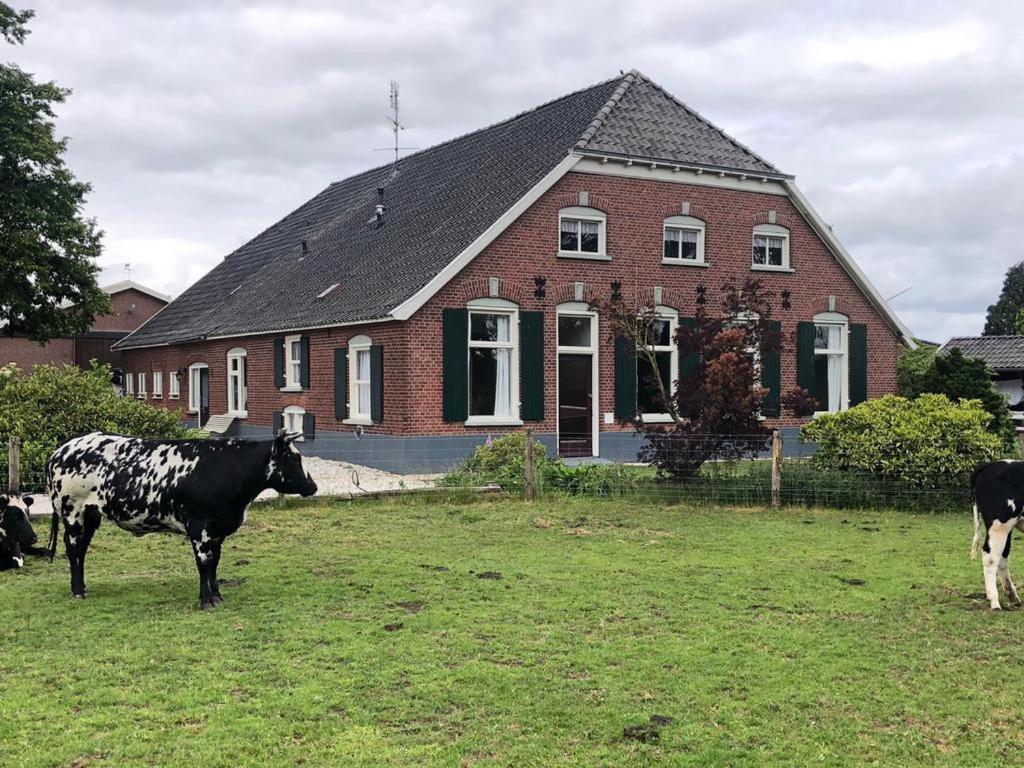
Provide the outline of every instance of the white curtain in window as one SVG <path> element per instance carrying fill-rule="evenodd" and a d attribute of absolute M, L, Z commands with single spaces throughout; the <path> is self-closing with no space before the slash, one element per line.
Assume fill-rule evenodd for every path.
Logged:
<path fill-rule="evenodd" d="M 357 378 L 360 382 L 368 382 L 370 379 L 370 355 L 369 351 L 359 351 L 357 354 L 357 370 L 356 374 Z M 361 414 L 370 414 L 370 388 L 368 384 L 360 383 L 358 386 L 358 412 Z"/>
<path fill-rule="evenodd" d="M 843 360 L 841 354 L 835 353 L 828 356 L 828 387 L 829 411 L 836 412 L 840 410 L 842 374 L 842 366 Z M 841 338 L 842 328 L 836 325 L 829 325 L 828 330 L 828 350 L 841 350 Z"/>
<path fill-rule="evenodd" d="M 679 239 L 683 242 L 696 244 L 698 239 L 698 232 L 694 230 L 676 230 L 681 236 Z"/>
<path fill-rule="evenodd" d="M 511 387 L 510 375 L 511 349 L 496 349 L 496 377 L 494 414 L 502 416 L 511 415 Z M 510 317 L 506 315 L 495 315 L 496 325 L 496 341 L 501 342 L 510 342 Z"/>
<path fill-rule="evenodd" d="M 584 221 L 580 222 L 581 226 L 581 233 L 585 235 L 597 235 L 599 231 L 599 222 Z"/>
<path fill-rule="evenodd" d="M 683 233 L 682 230 L 674 228 L 668 228 L 665 232 L 665 240 L 671 242 L 678 242 L 683 239 L 682 237 Z"/>

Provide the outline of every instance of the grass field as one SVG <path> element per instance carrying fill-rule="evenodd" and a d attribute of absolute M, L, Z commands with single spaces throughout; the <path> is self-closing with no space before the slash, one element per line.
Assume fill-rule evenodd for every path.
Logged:
<path fill-rule="evenodd" d="M 841 765 L 1008 764 L 1019 760 L 1022 748 L 1024 612 L 988 612 L 978 563 L 969 561 L 970 513 L 956 517 L 879 513 L 697 509 L 618 502 L 406 499 L 297 508 L 259 507 L 225 549 L 220 576 L 243 582 L 223 589 L 227 601 L 217 612 L 199 612 L 192 554 L 183 540 L 156 536 L 137 539 L 104 523 L 87 560 L 88 600 L 69 599 L 66 560 L 32 563 L 22 571 L 0 574 L 0 766 L 421 766 Z M 652 715 L 673 719 L 651 727 Z"/>

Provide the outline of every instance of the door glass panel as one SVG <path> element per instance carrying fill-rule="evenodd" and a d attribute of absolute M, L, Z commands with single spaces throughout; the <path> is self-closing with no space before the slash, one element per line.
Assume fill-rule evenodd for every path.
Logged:
<path fill-rule="evenodd" d="M 559 346 L 580 347 L 591 347 L 591 317 L 558 316 L 558 342 Z"/>

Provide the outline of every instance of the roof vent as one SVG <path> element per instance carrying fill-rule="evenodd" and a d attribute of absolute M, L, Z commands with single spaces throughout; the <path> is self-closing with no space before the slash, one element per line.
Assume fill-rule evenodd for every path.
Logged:
<path fill-rule="evenodd" d="M 378 199 L 375 211 L 375 216 L 376 226 L 379 230 L 384 224 L 384 215 L 385 211 L 384 200 L 384 187 L 378 187 L 377 191 Z"/>
<path fill-rule="evenodd" d="M 301 251 L 303 255 L 309 254 L 308 244 L 307 240 L 303 239 L 301 242 Z"/>

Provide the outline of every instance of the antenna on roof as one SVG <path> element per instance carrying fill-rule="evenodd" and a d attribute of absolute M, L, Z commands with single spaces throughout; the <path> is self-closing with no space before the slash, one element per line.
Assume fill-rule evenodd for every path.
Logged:
<path fill-rule="evenodd" d="M 403 147 L 399 146 L 399 132 L 405 130 L 410 126 L 403 125 L 399 120 L 399 85 L 396 81 L 390 80 L 390 104 L 392 112 L 387 118 L 394 136 L 394 145 L 390 148 L 378 148 L 373 151 L 394 151 L 394 162 L 392 171 L 392 175 L 397 174 L 400 150 L 414 150 L 418 147 Z"/>
<path fill-rule="evenodd" d="M 126 279 L 130 281 L 132 279 L 132 275 L 135 271 L 131 263 L 124 263 L 123 269 Z"/>

